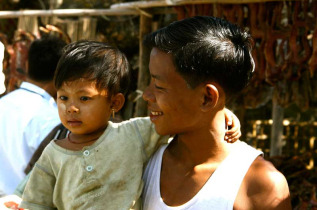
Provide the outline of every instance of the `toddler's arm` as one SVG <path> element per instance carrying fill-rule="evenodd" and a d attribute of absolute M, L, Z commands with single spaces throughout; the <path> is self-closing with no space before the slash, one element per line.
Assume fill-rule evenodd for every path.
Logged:
<path fill-rule="evenodd" d="M 56 208 L 53 203 L 53 196 L 56 179 L 52 172 L 42 165 L 40 165 L 43 161 L 47 162 L 45 155 L 45 149 L 39 161 L 35 165 L 32 170 L 30 176 L 23 193 L 22 197 L 22 201 L 19 207 L 21 208 L 35 210 L 46 209 L 50 209 L 55 210 Z"/>

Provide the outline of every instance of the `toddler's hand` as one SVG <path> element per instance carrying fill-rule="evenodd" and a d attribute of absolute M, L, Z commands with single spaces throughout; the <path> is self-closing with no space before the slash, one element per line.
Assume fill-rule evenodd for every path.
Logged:
<path fill-rule="evenodd" d="M 230 143 L 234 143 L 236 141 L 241 137 L 240 122 L 236 115 L 226 108 L 225 109 L 225 114 L 226 126 L 227 130 L 224 138 L 225 138 L 224 140 Z"/>

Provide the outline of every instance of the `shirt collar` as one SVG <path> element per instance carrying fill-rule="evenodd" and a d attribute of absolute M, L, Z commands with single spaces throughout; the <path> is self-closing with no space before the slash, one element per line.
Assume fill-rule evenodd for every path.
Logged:
<path fill-rule="evenodd" d="M 21 83 L 20 88 L 27 90 L 30 90 L 28 91 L 33 92 L 40 95 L 47 100 L 53 103 L 53 100 L 55 104 L 55 102 L 54 98 L 47 92 L 43 89 L 31 83 L 27 82 L 22 82 L 22 85 Z"/>

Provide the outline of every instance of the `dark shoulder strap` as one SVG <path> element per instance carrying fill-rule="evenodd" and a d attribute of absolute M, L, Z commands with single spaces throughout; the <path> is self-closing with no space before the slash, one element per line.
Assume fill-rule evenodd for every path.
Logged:
<path fill-rule="evenodd" d="M 30 172 L 41 155 L 45 147 L 49 144 L 51 140 L 56 139 L 62 139 L 66 137 L 67 135 L 68 130 L 61 124 L 59 124 L 46 136 L 40 144 L 38 148 L 37 148 L 28 164 L 24 171 L 27 175 Z"/>

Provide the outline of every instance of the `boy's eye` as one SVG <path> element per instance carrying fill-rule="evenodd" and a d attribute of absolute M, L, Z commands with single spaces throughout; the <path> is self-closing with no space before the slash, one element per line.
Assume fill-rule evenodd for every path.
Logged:
<path fill-rule="evenodd" d="M 86 101 L 90 99 L 90 97 L 84 96 L 83 96 L 79 98 L 81 99 L 79 100 Z"/>
<path fill-rule="evenodd" d="M 161 86 L 154 85 L 156 89 L 163 90 L 165 89 L 161 87 L 159 87 Z"/>
<path fill-rule="evenodd" d="M 68 98 L 65 96 L 60 96 L 59 99 L 63 101 L 66 101 Z"/>

